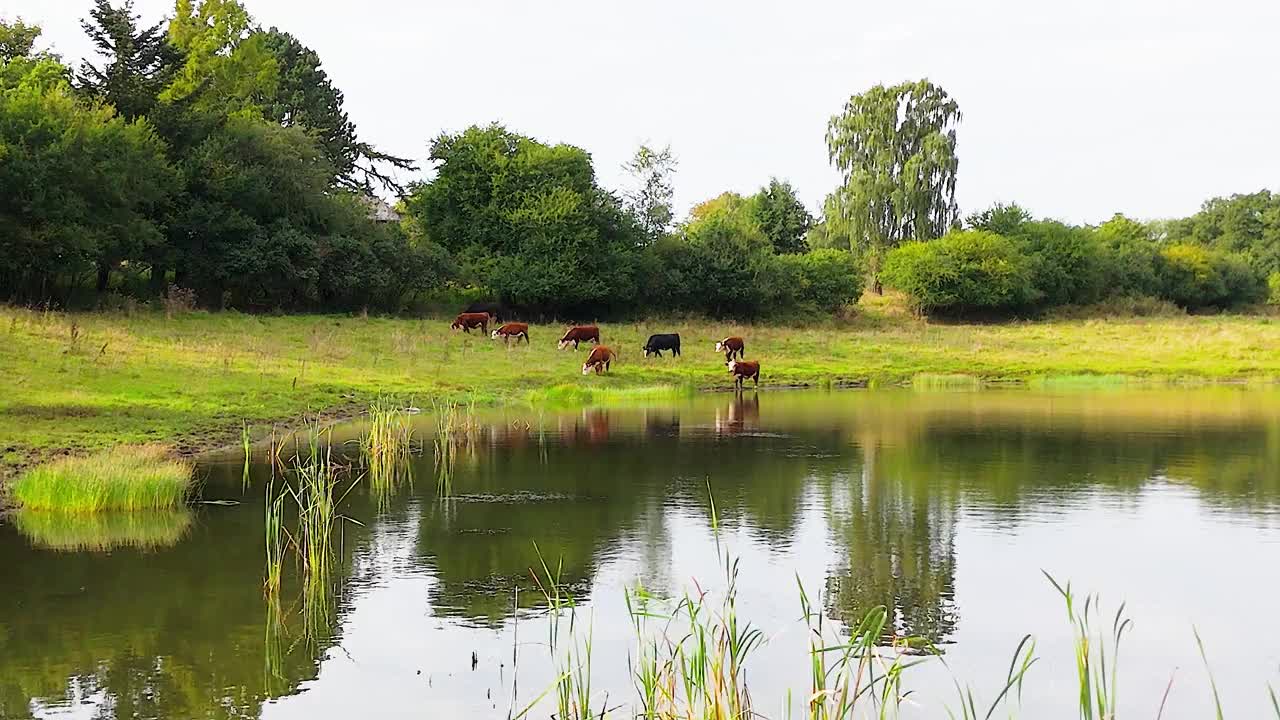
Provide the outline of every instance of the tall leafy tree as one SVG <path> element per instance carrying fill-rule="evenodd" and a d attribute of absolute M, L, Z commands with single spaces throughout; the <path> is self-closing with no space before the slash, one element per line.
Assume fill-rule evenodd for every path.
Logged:
<path fill-rule="evenodd" d="M 1240 194 L 1210 199 L 1203 204 L 1200 211 L 1190 217 L 1168 223 L 1167 241 L 1173 243 L 1192 243 L 1227 252 L 1243 253 L 1259 271 L 1267 274 L 1280 271 L 1280 194 L 1264 190 L 1254 193 Z"/>
<path fill-rule="evenodd" d="M 677 162 L 669 146 L 659 149 L 654 149 L 642 144 L 631 160 L 624 164 L 624 168 L 634 179 L 639 186 L 627 195 L 628 204 L 648 238 L 653 241 L 668 231 L 674 218 L 673 204 L 674 188 L 672 180 Z"/>
<path fill-rule="evenodd" d="M 488 287 L 508 302 L 535 311 L 592 318 L 634 297 L 634 264 L 641 233 L 619 199 L 598 186 L 589 154 L 570 145 L 547 145 L 492 124 L 438 137 L 432 145 L 431 159 L 436 163 L 436 178 L 414 188 L 404 204 L 414 225 L 424 231 L 427 238 L 465 258 L 471 280 Z"/>
<path fill-rule="evenodd" d="M 806 234 L 814 224 L 814 219 L 796 195 L 791 183 L 772 178 L 769 183 L 754 196 L 754 212 L 759 226 L 778 254 L 799 254 L 807 251 Z"/>
<path fill-rule="evenodd" d="M 356 127 L 345 110 L 343 93 L 335 87 L 322 67 L 318 54 L 305 46 L 293 35 L 275 28 L 259 34 L 266 49 L 275 60 L 278 71 L 277 82 L 272 92 L 259 99 L 265 117 L 286 126 L 299 126 L 307 129 L 315 138 L 335 172 L 334 183 L 348 188 L 369 191 L 376 185 L 403 194 L 403 189 L 394 176 L 394 170 L 412 171 L 417 169 L 411 160 L 383 153 L 358 139 Z"/>
<path fill-rule="evenodd" d="M 278 67 L 261 34 L 254 34 L 252 18 L 238 0 L 176 0 L 175 13 L 168 26 L 168 41 L 183 54 L 183 62 L 159 98 L 165 102 L 186 105 L 198 110 L 222 115 L 241 114 L 253 116 L 262 114 L 256 100 L 274 92 L 278 78 Z"/>
<path fill-rule="evenodd" d="M 849 99 L 842 112 L 829 119 L 827 139 L 830 160 L 843 175 L 842 185 L 826 199 L 825 210 L 827 221 L 842 224 L 867 251 L 872 273 L 877 273 L 885 252 L 904 241 L 937 238 L 954 225 L 958 216 L 955 194 L 958 164 L 955 126 L 962 117 L 957 103 L 941 88 L 923 80 L 887 87 L 879 85 Z M 874 286 L 877 292 L 881 289 L 877 279 Z"/>
<path fill-rule="evenodd" d="M 134 13 L 133 0 L 127 0 L 119 7 L 114 7 L 109 0 L 96 0 L 88 18 L 82 21 L 82 27 L 104 60 L 98 66 L 88 60 L 83 61 L 77 77 L 78 88 L 90 97 L 110 103 L 124 117 L 131 119 L 149 115 L 157 104 L 159 96 L 172 81 L 182 62 L 182 54 L 168 42 L 164 22 L 146 27 L 139 27 L 140 17 Z"/>

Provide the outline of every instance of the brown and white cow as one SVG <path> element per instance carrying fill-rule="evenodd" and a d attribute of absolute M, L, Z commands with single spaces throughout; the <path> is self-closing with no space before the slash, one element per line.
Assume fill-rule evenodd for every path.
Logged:
<path fill-rule="evenodd" d="M 488 325 L 490 321 L 490 316 L 486 313 L 460 313 L 450 327 L 452 330 L 462 330 L 469 334 L 471 329 L 479 327 L 483 333 L 488 334 Z"/>
<path fill-rule="evenodd" d="M 617 353 L 606 346 L 602 345 L 596 345 L 592 350 L 582 368 L 582 374 L 587 375 L 593 368 L 597 375 L 609 370 L 611 362 L 617 358 Z"/>
<path fill-rule="evenodd" d="M 728 337 L 721 341 L 717 342 L 715 348 L 717 352 L 722 352 L 725 354 L 726 362 L 733 360 L 735 356 L 739 358 L 745 357 L 745 343 L 743 338 L 734 336 Z"/>
<path fill-rule="evenodd" d="M 598 327 L 594 325 L 570 327 L 558 342 L 558 349 L 564 350 L 571 342 L 575 350 L 577 350 L 580 342 L 591 342 L 598 345 L 600 342 L 600 332 Z"/>
<path fill-rule="evenodd" d="M 517 323 L 511 322 L 503 325 L 492 331 L 491 338 L 496 339 L 500 338 L 504 340 L 504 345 L 508 344 L 513 337 L 517 343 L 523 338 L 527 345 L 530 342 L 528 332 L 528 325 L 525 323 Z"/>
<path fill-rule="evenodd" d="M 730 360 L 727 364 L 728 370 L 734 377 L 735 388 L 741 390 L 746 379 L 750 378 L 754 380 L 755 387 L 759 386 L 760 364 L 758 361 Z"/>

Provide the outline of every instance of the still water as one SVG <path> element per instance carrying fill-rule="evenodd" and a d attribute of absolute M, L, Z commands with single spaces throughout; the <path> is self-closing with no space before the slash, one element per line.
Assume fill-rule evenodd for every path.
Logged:
<path fill-rule="evenodd" d="M 661 598 L 724 588 L 711 503 L 722 548 L 740 560 L 737 612 L 766 635 L 745 670 L 757 712 L 780 719 L 808 693 L 808 658 L 798 582 L 837 629 L 880 604 L 890 609 L 894 635 L 924 637 L 943 654 L 906 671 L 903 717 L 936 718 L 957 707 L 955 680 L 990 701 L 1001 686 L 1021 637 L 1033 634 L 1039 660 L 1027 675 L 1020 700 L 997 717 L 1076 718 L 1072 636 L 1063 601 L 1041 571 L 1101 597 L 1106 627 L 1122 601 L 1135 626 L 1120 648 L 1120 713 L 1154 717 L 1168 687 L 1164 718 L 1211 717 L 1213 696 L 1191 631 L 1198 628 L 1229 717 L 1267 717 L 1267 683 L 1280 686 L 1280 393 L 1272 389 L 1214 388 L 1052 393 L 1019 390 L 945 393 L 899 391 L 795 392 L 703 396 L 640 408 L 493 412 L 479 415 L 477 442 L 458 459 L 450 500 L 438 498 L 431 452 L 417 457 L 413 487 L 380 502 L 359 482 L 345 499 L 331 603 L 322 610 L 320 634 L 303 638 L 298 579 L 287 570 L 280 612 L 270 612 L 263 594 L 265 456 L 244 490 L 239 455 L 214 455 L 201 465 L 204 499 L 238 501 L 160 517 L 103 518 L 88 524 L 16 516 L 0 526 L 0 718 L 504 718 L 524 708 L 552 684 L 545 603 L 530 574 L 545 559 L 558 573 L 593 644 L 593 695 L 626 718 L 636 696 L 627 662 L 637 644 L 623 591 L 640 585 Z M 355 425 L 335 430 L 334 442 L 355 460 Z M 430 449 L 431 427 L 423 416 L 419 435 Z M 543 702 L 529 716 L 547 718 L 555 709 Z"/>

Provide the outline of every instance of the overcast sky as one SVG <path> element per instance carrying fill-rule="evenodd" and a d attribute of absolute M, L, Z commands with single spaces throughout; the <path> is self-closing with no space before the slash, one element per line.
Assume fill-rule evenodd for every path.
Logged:
<path fill-rule="evenodd" d="M 912 0 L 899 2 L 778 0 L 724 2 L 572 0 L 537 3 L 520 0 L 401 1 L 243 0 L 260 25 L 285 29 L 318 51 L 364 138 L 393 153 L 424 159 L 429 140 L 440 133 L 496 120 L 543 141 L 571 143 L 590 151 L 603 184 L 619 189 L 627 180 L 620 166 L 640 143 L 670 144 L 679 160 L 676 188 L 677 211 L 726 190 L 751 192 L 773 176 L 789 179 L 815 212 L 839 178 L 827 161 L 824 133 L 827 120 L 850 95 L 876 84 L 926 77 L 945 88 L 961 105 L 959 201 L 965 213 L 997 201 L 1017 201 L 1038 214 L 1079 222 L 1099 222 L 1118 210 L 1143 219 L 1190 214 L 1209 196 L 1280 188 L 1280 0 Z M 41 24 L 45 45 L 76 61 L 90 51 L 78 19 L 87 15 L 90 0 L 0 0 L 0 15 Z M 136 8 L 152 23 L 171 12 L 172 0 L 137 0 Z"/>

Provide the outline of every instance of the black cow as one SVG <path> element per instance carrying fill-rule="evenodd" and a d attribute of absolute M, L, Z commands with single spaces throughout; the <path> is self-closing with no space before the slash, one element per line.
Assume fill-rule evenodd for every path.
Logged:
<path fill-rule="evenodd" d="M 463 312 L 466 313 L 483 313 L 487 314 L 500 324 L 503 320 L 503 317 L 508 315 L 505 308 L 501 303 L 492 301 L 479 301 L 470 303 Z"/>
<path fill-rule="evenodd" d="M 666 350 L 671 350 L 674 356 L 680 356 L 681 352 L 681 344 L 679 334 L 657 334 L 651 335 L 646 343 L 642 348 L 645 356 L 648 357 L 653 354 L 661 358 L 661 351 Z"/>

